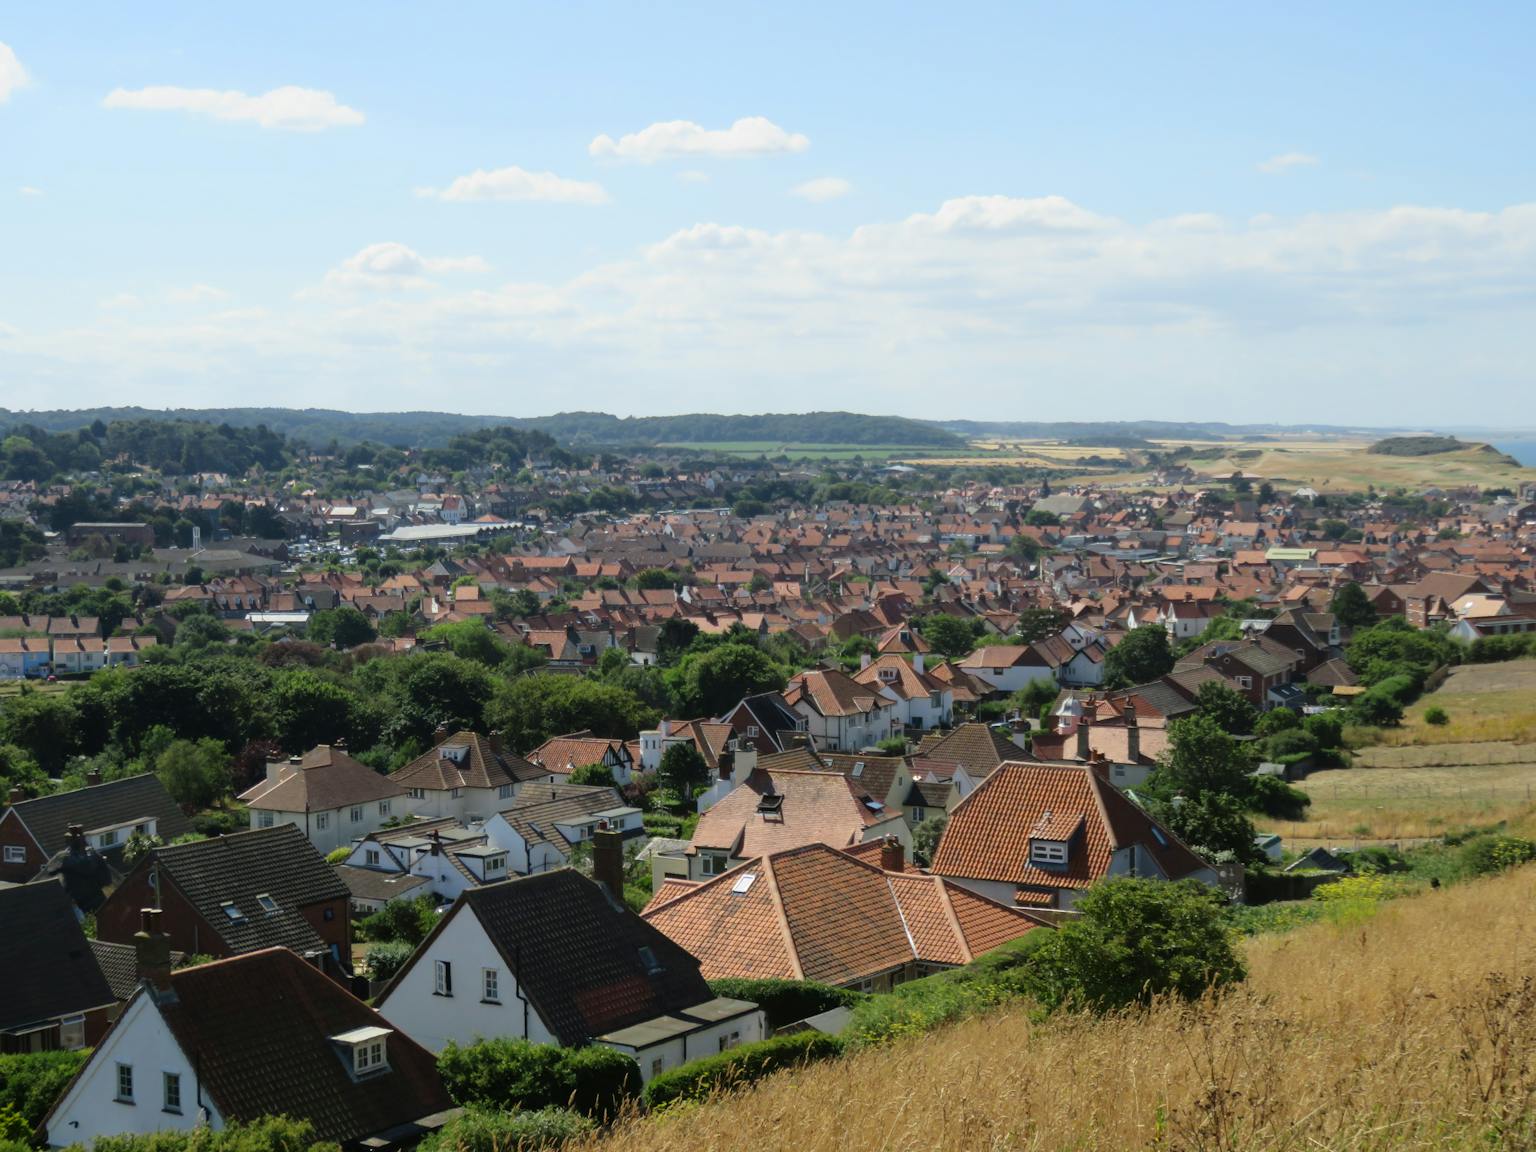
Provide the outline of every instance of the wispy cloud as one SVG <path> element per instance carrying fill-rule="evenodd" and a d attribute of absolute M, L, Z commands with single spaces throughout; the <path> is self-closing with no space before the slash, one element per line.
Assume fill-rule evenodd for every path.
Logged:
<path fill-rule="evenodd" d="M 852 192 L 852 185 L 848 180 L 838 177 L 823 177 L 804 182 L 790 189 L 790 195 L 815 203 L 820 203 L 844 197 Z"/>
<path fill-rule="evenodd" d="M 208 116 L 219 120 L 253 122 L 264 128 L 293 131 L 314 132 L 332 128 L 357 126 L 365 122 L 363 113 L 339 102 L 330 91 L 291 86 L 279 87 L 258 95 L 232 90 L 198 89 L 169 86 L 152 86 L 138 89 L 115 88 L 102 102 L 104 108 L 150 111 L 175 111 Z"/>
<path fill-rule="evenodd" d="M 443 189 L 423 188 L 417 190 L 418 196 L 449 201 L 535 201 L 592 204 L 608 203 L 610 196 L 600 184 L 561 177 L 552 172 L 530 172 L 515 165 L 492 170 L 478 170 L 456 179 Z"/>
<path fill-rule="evenodd" d="M 458 257 L 425 257 L 406 245 L 396 242 L 381 242 L 367 246 L 326 274 L 324 287 L 330 289 L 416 290 L 433 287 L 435 276 L 450 273 L 479 273 L 489 271 L 489 264 L 480 256 Z"/>
<path fill-rule="evenodd" d="M 18 194 L 27 197 L 40 197 L 44 195 L 43 190 L 37 187 L 29 185 L 23 185 L 18 188 Z"/>
<path fill-rule="evenodd" d="M 736 157 L 805 152 L 810 146 L 809 138 L 801 134 L 788 132 L 763 116 L 737 119 L 728 129 L 709 130 L 691 121 L 676 120 L 655 123 L 637 132 L 624 135 L 617 140 L 605 134 L 595 138 L 589 147 L 591 156 L 607 159 L 624 159 L 648 163 L 664 159 L 703 157 Z"/>
<path fill-rule="evenodd" d="M 28 85 L 30 78 L 11 47 L 4 42 L 0 42 L 0 104 L 7 102 L 14 91 Z"/>
<path fill-rule="evenodd" d="M 1295 168 L 1317 166 L 1321 162 L 1319 156 L 1298 152 L 1288 152 L 1273 156 L 1257 165 L 1258 170 L 1267 174 L 1280 174 Z"/>

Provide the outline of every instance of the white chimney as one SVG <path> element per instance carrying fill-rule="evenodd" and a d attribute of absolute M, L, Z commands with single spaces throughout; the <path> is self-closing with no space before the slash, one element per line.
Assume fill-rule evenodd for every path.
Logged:
<path fill-rule="evenodd" d="M 914 671 L 920 675 L 924 674 L 925 670 L 925 654 L 918 652 L 913 654 L 912 665 Z"/>
<path fill-rule="evenodd" d="M 867 653 L 862 653 L 860 660 L 860 666 L 861 670 L 868 668 L 871 662 L 871 655 Z"/>
<path fill-rule="evenodd" d="M 755 747 L 745 747 L 738 745 L 734 755 L 732 778 L 734 784 L 742 784 L 749 774 L 757 768 L 758 754 Z"/>

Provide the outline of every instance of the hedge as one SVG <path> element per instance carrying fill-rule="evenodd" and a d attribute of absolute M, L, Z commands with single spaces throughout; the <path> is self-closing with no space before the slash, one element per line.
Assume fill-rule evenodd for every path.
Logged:
<path fill-rule="evenodd" d="M 591 1133 L 596 1128 L 592 1121 L 579 1113 L 559 1108 L 546 1108 L 532 1111 L 508 1112 L 470 1107 L 420 1144 L 418 1152 L 522 1152 L 559 1147 L 568 1141 Z"/>
<path fill-rule="evenodd" d="M 750 1084 L 780 1070 L 836 1057 L 842 1053 L 842 1043 L 838 1038 L 815 1032 L 804 1032 L 740 1046 L 720 1054 L 693 1061 L 654 1078 L 644 1090 L 644 1103 L 652 1109 L 680 1100 L 701 1099 L 715 1092 Z"/>
<path fill-rule="evenodd" d="M 495 1038 L 462 1047 L 450 1041 L 438 1058 L 438 1070 L 450 1095 L 458 1104 L 495 1110 L 568 1108 L 602 1119 L 613 1115 L 640 1091 L 640 1068 L 630 1056 L 599 1045 L 573 1049 L 509 1038 Z"/>
<path fill-rule="evenodd" d="M 867 994 L 810 981 L 771 979 L 724 978 L 710 981 L 710 989 L 718 995 L 756 1003 L 765 1013 L 767 1028 L 775 1030 L 837 1007 L 852 1007 L 867 998 Z"/>
<path fill-rule="evenodd" d="M 55 1051 L 31 1054 L 0 1055 L 0 1110 L 9 1109 L 20 1118 L 29 1132 L 37 1127 L 89 1055 L 88 1051 Z"/>
<path fill-rule="evenodd" d="M 336 1143 L 316 1141 L 311 1122 L 283 1117 L 265 1117 L 244 1124 L 234 1122 L 219 1130 L 203 1126 L 190 1131 L 169 1129 L 147 1134 L 125 1134 L 96 1137 L 92 1145 L 92 1152 L 340 1152 Z"/>

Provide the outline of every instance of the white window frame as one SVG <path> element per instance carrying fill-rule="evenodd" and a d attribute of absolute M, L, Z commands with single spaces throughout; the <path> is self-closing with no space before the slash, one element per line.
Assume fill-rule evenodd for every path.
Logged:
<path fill-rule="evenodd" d="M 1251 689 L 1253 685 L 1252 677 L 1248 676 L 1236 676 L 1235 681 L 1239 688 L 1244 689 Z"/>
<path fill-rule="evenodd" d="M 115 1087 L 115 1100 L 122 1103 L 134 1104 L 134 1070 L 131 1064 L 117 1062 L 116 1066 Z"/>
<path fill-rule="evenodd" d="M 387 818 L 390 814 L 390 802 L 387 800 L 379 802 L 379 815 Z"/>
<path fill-rule="evenodd" d="M 259 828 L 272 828 L 275 824 L 275 814 L 270 811 L 258 811 L 257 816 L 257 822 L 256 826 Z"/>
<path fill-rule="evenodd" d="M 1068 853 L 1066 844 L 1062 842 L 1032 839 L 1030 845 L 1030 863 L 1041 864 L 1063 865 L 1067 863 Z"/>
<path fill-rule="evenodd" d="M 482 968 L 482 1002 L 493 1004 L 500 1004 L 499 985 L 499 970 L 495 968 Z"/>
<path fill-rule="evenodd" d="M 369 866 L 375 866 L 381 863 L 381 858 L 379 850 L 374 848 L 365 849 L 365 864 Z"/>
<path fill-rule="evenodd" d="M 165 1071 L 162 1076 L 163 1098 L 163 1112 L 178 1115 L 182 1114 L 181 1097 L 181 1077 L 179 1073 Z"/>
<path fill-rule="evenodd" d="M 423 800 L 427 797 L 425 790 L 420 788 L 412 788 L 408 790 L 409 798 L 415 800 Z"/>
<path fill-rule="evenodd" d="M 354 823 L 360 823 L 363 819 L 363 806 L 359 805 L 355 805 L 350 808 L 349 814 L 350 822 Z"/>
<path fill-rule="evenodd" d="M 5 845 L 4 850 L 4 863 L 9 864 L 24 864 L 27 858 L 27 854 L 25 845 Z"/>
<path fill-rule="evenodd" d="M 380 1039 L 358 1044 L 353 1047 L 353 1070 L 355 1075 L 368 1075 L 382 1070 L 387 1067 L 387 1054 L 384 1041 Z"/>
<path fill-rule="evenodd" d="M 728 870 L 728 857 L 716 853 L 706 852 L 700 854 L 701 860 L 701 874 L 707 876 L 718 876 Z"/>
<path fill-rule="evenodd" d="M 324 812 L 316 813 L 315 826 L 317 831 L 323 831 L 328 829 L 329 821 L 329 814 Z"/>
<path fill-rule="evenodd" d="M 512 784 L 504 784 L 498 787 L 498 799 L 510 799 L 512 796 Z"/>
<path fill-rule="evenodd" d="M 434 995 L 452 997 L 452 965 L 450 961 L 437 959 L 434 963 Z"/>

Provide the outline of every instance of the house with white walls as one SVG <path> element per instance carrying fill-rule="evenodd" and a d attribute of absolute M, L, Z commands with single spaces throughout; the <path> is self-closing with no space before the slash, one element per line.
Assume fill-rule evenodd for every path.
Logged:
<path fill-rule="evenodd" d="M 288 824 L 299 828 L 322 855 L 351 844 L 354 839 L 412 812 L 412 802 L 403 787 L 346 754 L 344 746 L 321 745 L 300 756 L 268 764 L 265 779 L 239 795 L 250 811 L 251 828 L 263 829 Z"/>

